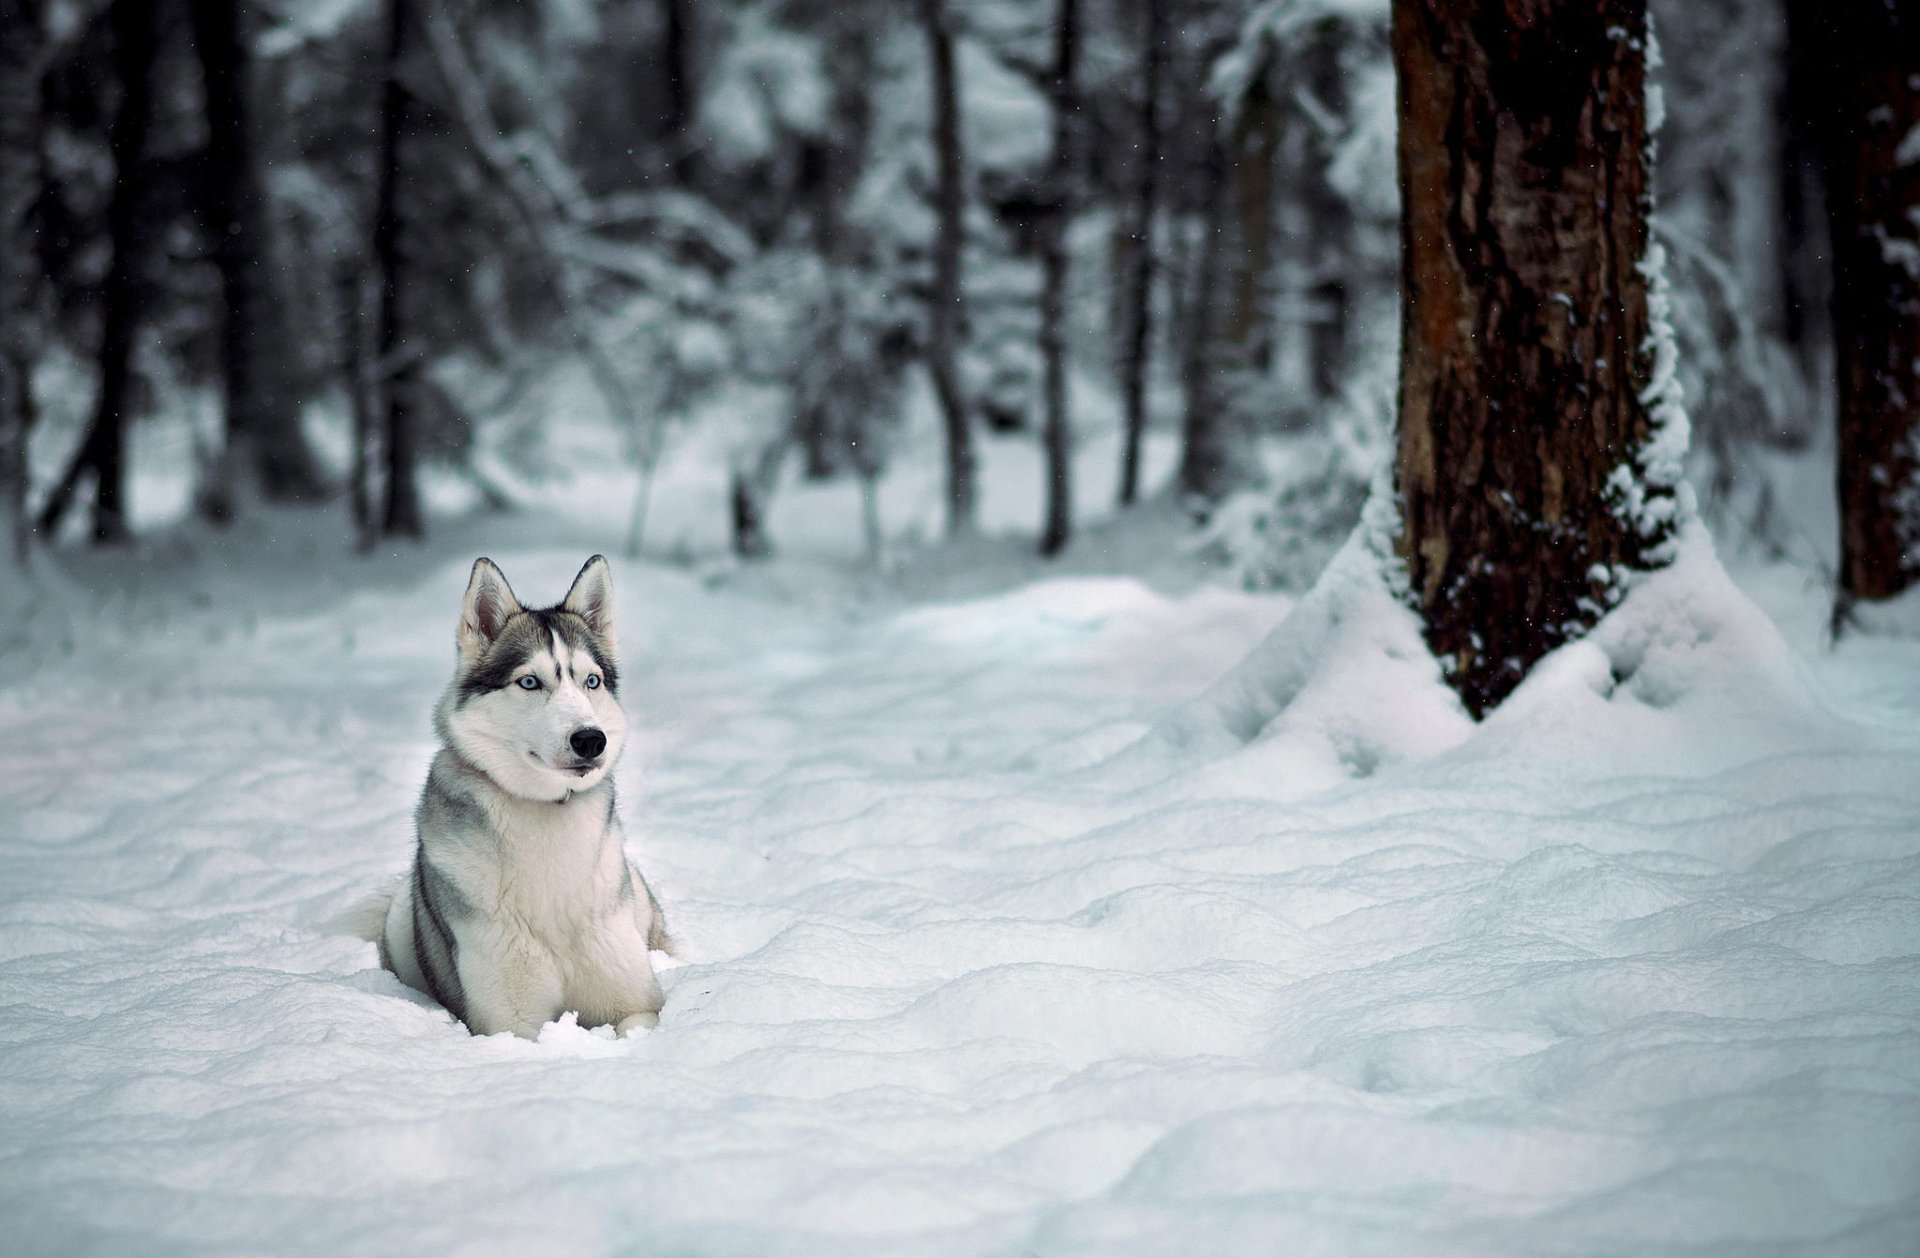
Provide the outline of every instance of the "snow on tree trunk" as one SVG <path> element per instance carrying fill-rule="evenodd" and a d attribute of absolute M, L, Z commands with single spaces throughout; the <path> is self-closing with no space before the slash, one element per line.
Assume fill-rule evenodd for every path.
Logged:
<path fill-rule="evenodd" d="M 958 373 L 957 354 L 964 323 L 962 304 L 961 265 L 964 240 L 964 171 L 954 45 L 943 0 L 920 0 L 919 12 L 928 46 L 932 87 L 937 225 L 933 249 L 933 281 L 930 299 L 928 364 L 943 417 L 947 447 L 947 488 L 948 528 L 952 534 L 972 531 L 977 497 L 972 435 Z"/>
<path fill-rule="evenodd" d="M 201 510 L 216 523 L 232 519 L 238 481 L 249 462 L 264 496 L 271 501 L 312 501 L 324 497 L 327 489 L 301 432 L 299 403 L 283 378 L 288 367 L 281 308 L 274 299 L 269 225 L 250 123 L 249 51 L 238 0 L 199 0 L 191 6 L 196 47 L 203 73 L 208 134 L 204 212 L 224 295 L 220 340 L 225 403 L 225 448 L 202 497 Z"/>
<path fill-rule="evenodd" d="M 1545 654 L 1587 630 L 1619 599 L 1628 576 L 1669 560 L 1685 431 L 1662 320 L 1661 262 L 1648 234 L 1649 188 L 1649 31 L 1644 0 L 1395 0 L 1392 43 L 1399 73 L 1404 297 L 1397 488 L 1403 522 L 1398 547 L 1428 642 L 1471 713 L 1482 715 L 1506 697 Z"/>
<path fill-rule="evenodd" d="M 1855 2 L 1830 6 L 1808 20 L 1826 90 L 1817 128 L 1826 168 L 1834 263 L 1833 311 L 1838 389 L 1838 497 L 1840 521 L 1840 589 L 1836 615 L 1843 618 L 1855 600 L 1887 599 L 1920 580 L 1920 14 L 1911 4 Z"/>

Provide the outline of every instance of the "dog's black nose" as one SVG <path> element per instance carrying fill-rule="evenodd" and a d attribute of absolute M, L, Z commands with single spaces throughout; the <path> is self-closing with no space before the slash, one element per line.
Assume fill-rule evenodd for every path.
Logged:
<path fill-rule="evenodd" d="M 571 747 L 576 754 L 585 759 L 595 759 L 605 750 L 607 740 L 604 732 L 597 728 L 587 727 L 575 731 L 570 738 Z"/>

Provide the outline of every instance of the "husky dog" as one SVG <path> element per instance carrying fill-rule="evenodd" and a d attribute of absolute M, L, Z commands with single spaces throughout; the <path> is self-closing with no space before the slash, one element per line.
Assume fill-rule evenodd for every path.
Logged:
<path fill-rule="evenodd" d="M 418 842 L 411 876 L 389 904 L 381 937 L 382 963 L 410 986 L 434 997 L 477 1035 L 506 1030 L 530 1038 L 564 1011 L 576 1011 L 583 1025 L 615 1024 L 619 1032 L 655 1025 L 664 998 L 648 950 L 670 948 L 657 900 L 624 853 L 610 770 L 622 751 L 627 723 L 618 702 L 610 566 L 597 554 L 585 564 L 562 603 L 546 609 L 523 609 L 495 564 L 483 557 L 473 567 L 457 629 L 457 671 L 434 713 L 441 743 L 416 811 Z"/>

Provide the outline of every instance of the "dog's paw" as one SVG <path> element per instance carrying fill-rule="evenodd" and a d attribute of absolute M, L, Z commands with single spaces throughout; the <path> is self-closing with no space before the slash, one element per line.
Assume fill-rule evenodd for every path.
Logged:
<path fill-rule="evenodd" d="M 618 1023 L 616 1030 L 619 1035 L 624 1036 L 634 1031 L 651 1029 L 657 1025 L 659 1018 L 658 1011 L 643 1011 L 624 1018 Z"/>

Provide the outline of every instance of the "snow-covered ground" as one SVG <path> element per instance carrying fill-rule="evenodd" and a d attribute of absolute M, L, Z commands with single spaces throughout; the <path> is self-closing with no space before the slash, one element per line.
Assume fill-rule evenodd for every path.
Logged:
<path fill-rule="evenodd" d="M 628 705 L 642 734 L 619 774 L 632 842 L 684 947 L 659 1028 L 631 1039 L 555 1024 L 536 1042 L 474 1037 L 388 975 L 343 923 L 404 861 L 468 560 L 485 548 L 527 599 L 554 599 L 601 535 L 511 519 L 413 556 L 340 558 L 333 518 L 288 516 L 212 551 L 176 538 L 129 559 L 67 554 L 52 592 L 0 619 L 0 1251 L 23 1254 L 625 1253 L 630 1254 L 1908 1254 L 1920 1252 L 1920 641 L 1819 642 L 1820 591 L 1790 566 L 1741 572 L 1771 622 L 1721 583 L 1699 549 L 1595 643 L 1563 654 L 1481 728 L 1450 710 L 1405 626 L 1367 590 L 1329 582 L 1279 635 L 1290 601 L 1206 587 L 1169 597 L 1126 577 L 1063 577 L 945 601 L 821 585 L 800 558 L 753 576 L 616 562 Z"/>

